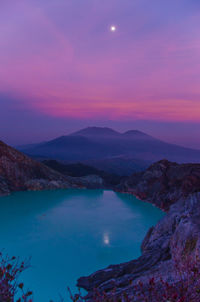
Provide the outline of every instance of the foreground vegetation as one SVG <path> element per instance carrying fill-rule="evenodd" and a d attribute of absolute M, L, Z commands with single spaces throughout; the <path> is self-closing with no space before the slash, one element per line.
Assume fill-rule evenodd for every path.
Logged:
<path fill-rule="evenodd" d="M 121 295 L 116 295 L 117 289 L 110 293 L 100 292 L 96 290 L 91 300 L 95 302 L 174 302 L 196 302 L 200 301 L 200 261 L 198 257 L 187 256 L 183 260 L 185 261 L 180 261 L 180 258 L 174 259 L 174 274 L 176 274 L 176 283 L 164 281 L 162 278 L 158 279 L 153 277 L 145 284 L 140 281 L 135 285 L 133 287 L 133 293 L 126 293 Z M 20 262 L 18 258 L 14 257 L 11 258 L 0 253 L 0 302 L 33 302 L 33 292 L 24 289 L 24 284 L 18 281 L 22 272 L 30 266 L 28 261 L 24 262 Z M 74 295 L 71 292 L 69 288 L 68 289 L 69 297 L 72 302 L 81 302 L 85 301 L 80 292 Z M 60 300 L 64 302 L 64 298 Z"/>
<path fill-rule="evenodd" d="M 19 282 L 19 277 L 22 272 L 29 267 L 29 263 L 28 261 L 24 262 L 20 262 L 18 258 L 14 257 L 9 258 L 11 257 L 5 256 L 5 258 L 1 252 L 0 255 L 0 301 L 3 302 L 14 302 L 12 301 L 21 302 L 32 302 L 32 292 L 28 290 L 26 292 L 24 289 L 24 284 Z M 18 296 L 18 298 L 15 297 Z"/>

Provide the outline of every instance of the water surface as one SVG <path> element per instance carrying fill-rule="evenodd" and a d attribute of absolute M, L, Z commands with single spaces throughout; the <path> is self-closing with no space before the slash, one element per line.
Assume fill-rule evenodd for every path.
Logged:
<path fill-rule="evenodd" d="M 21 192 L 0 198 L 0 222 L 1 246 L 8 254 L 27 258 L 31 256 L 31 268 L 21 275 L 26 286 L 34 292 L 34 302 L 59 301 L 59 294 L 66 296 L 66 287 L 70 286 L 74 291 L 77 278 L 89 274 L 110 264 L 114 264 L 130 260 L 140 255 L 140 244 L 148 229 L 158 221 L 164 215 L 161 211 L 150 204 L 139 201 L 134 196 L 99 190 L 60 190 L 56 191 L 28 192 Z"/>

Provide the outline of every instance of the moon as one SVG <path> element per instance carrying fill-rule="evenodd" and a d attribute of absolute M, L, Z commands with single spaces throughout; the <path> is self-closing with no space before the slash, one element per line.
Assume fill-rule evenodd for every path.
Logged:
<path fill-rule="evenodd" d="M 117 28 L 115 27 L 117 26 L 114 25 L 110 26 L 110 30 L 111 32 L 115 32 Z"/>

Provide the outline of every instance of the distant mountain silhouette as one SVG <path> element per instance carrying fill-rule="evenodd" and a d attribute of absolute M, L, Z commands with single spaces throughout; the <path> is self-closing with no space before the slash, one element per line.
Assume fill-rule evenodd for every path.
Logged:
<path fill-rule="evenodd" d="M 143 132 L 136 130 L 129 130 L 122 134 L 124 136 L 137 139 L 152 139 L 156 140 L 156 139 L 149 135 Z"/>
<path fill-rule="evenodd" d="M 50 159 L 54 159 L 72 162 L 86 162 L 91 165 L 94 161 L 94 166 L 102 170 L 116 173 L 116 167 L 119 167 L 118 174 L 123 174 L 126 170 L 128 175 L 133 171 L 144 169 L 151 163 L 165 158 L 171 161 L 175 161 L 179 163 L 190 162 L 200 162 L 200 150 L 195 150 L 167 143 L 157 139 L 147 134 L 137 130 L 131 130 L 121 133 L 109 128 L 89 127 L 68 135 L 59 137 L 53 140 L 36 145 L 19 147 L 19 149 L 25 153 L 34 157 Z M 136 169 L 128 169 L 128 162 L 137 163 L 139 164 L 135 164 Z M 123 173 L 119 172 L 122 168 Z M 115 167 L 114 171 L 111 169 Z M 125 166 L 125 171 L 123 169 Z"/>
<path fill-rule="evenodd" d="M 86 128 L 81 130 L 73 133 L 71 134 L 72 136 L 76 135 L 81 136 L 106 136 L 104 137 L 114 136 L 114 137 L 122 135 L 120 133 L 110 128 L 104 127 L 88 127 Z"/>

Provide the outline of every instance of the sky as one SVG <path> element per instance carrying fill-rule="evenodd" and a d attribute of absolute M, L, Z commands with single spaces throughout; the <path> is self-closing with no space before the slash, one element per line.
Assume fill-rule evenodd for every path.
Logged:
<path fill-rule="evenodd" d="M 200 18 L 200 0 L 194 0 L 65 0 L 0 0 L 0 139 L 12 144 L 32 143 L 50 139 L 89 126 L 108 126 L 121 131 L 137 129 L 167 141 L 195 148 L 200 148 Z M 111 26 L 116 26 L 115 32 L 110 30 Z"/>

